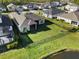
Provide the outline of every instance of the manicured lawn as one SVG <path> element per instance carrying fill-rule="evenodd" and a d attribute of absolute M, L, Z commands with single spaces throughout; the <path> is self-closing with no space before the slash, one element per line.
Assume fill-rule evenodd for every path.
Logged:
<path fill-rule="evenodd" d="M 24 48 L 19 49 L 11 50 L 5 53 L 3 53 L 0 55 L 0 59 L 40 59 L 40 57 L 41 57 L 48 54 L 53 52 L 53 53 L 60 50 L 65 48 L 78 49 L 79 51 L 79 33 L 78 32 L 74 33 L 68 32 L 64 29 L 63 28 L 56 25 L 52 23 L 50 24 L 49 22 L 46 27 L 47 28 L 40 31 L 39 29 L 39 32 L 35 32 L 35 34 L 31 33 L 33 34 L 28 34 L 28 35 L 34 43 L 33 43 L 29 45 Z M 51 22 L 54 22 L 52 20 L 54 19 L 50 19 Z"/>
<path fill-rule="evenodd" d="M 33 42 L 40 41 L 40 40 L 46 39 L 50 37 L 54 36 L 62 32 L 61 31 L 63 30 L 64 31 L 65 29 L 59 27 L 51 22 L 49 21 L 46 22 L 46 26 L 44 27 L 43 25 L 38 28 L 38 30 L 36 31 L 36 33 L 33 34 L 28 34 L 29 37 L 30 37 L 30 39 L 32 39 L 33 40 Z M 40 33 L 39 30 L 40 30 Z M 47 28 L 45 29 L 45 28 Z"/>

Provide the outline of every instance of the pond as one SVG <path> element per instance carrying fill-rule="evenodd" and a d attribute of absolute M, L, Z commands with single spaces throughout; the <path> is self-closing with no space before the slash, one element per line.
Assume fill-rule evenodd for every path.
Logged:
<path fill-rule="evenodd" d="M 67 50 L 69 51 L 65 50 L 67 51 L 58 52 L 58 54 L 56 51 L 56 54 L 54 53 L 50 55 L 46 56 L 48 57 L 41 58 L 44 59 L 79 59 L 79 51 Z"/>

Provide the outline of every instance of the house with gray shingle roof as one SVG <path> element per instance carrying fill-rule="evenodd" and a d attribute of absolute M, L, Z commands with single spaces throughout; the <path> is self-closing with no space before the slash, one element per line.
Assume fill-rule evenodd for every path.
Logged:
<path fill-rule="evenodd" d="M 74 25 L 77 26 L 79 26 L 79 11 L 75 11 L 75 12 L 68 13 L 64 13 L 60 15 L 57 16 L 58 19 L 64 20 L 64 21 Z"/>
<path fill-rule="evenodd" d="M 75 4 L 71 3 L 69 3 L 69 4 L 65 6 L 66 13 L 67 12 L 73 12 L 79 10 L 79 6 Z"/>
<path fill-rule="evenodd" d="M 33 30 L 37 30 L 38 23 L 39 24 L 43 24 L 43 20 L 42 22 L 41 17 L 39 17 L 36 15 L 31 13 L 23 14 L 24 13 L 19 14 L 15 12 L 13 13 L 12 14 L 11 12 L 10 17 L 12 17 L 14 22 L 18 28 L 21 33 L 23 33 Z"/>
<path fill-rule="evenodd" d="M 26 4 L 27 9 L 32 10 L 37 10 L 38 8 L 36 4 L 34 3 L 30 3 Z"/>
<path fill-rule="evenodd" d="M 49 9 L 43 10 L 43 16 L 50 18 L 56 17 L 57 15 L 62 13 L 65 12 L 61 10 L 56 8 L 52 8 L 54 9 Z"/>
<path fill-rule="evenodd" d="M 43 24 L 45 23 L 45 19 L 35 14 L 31 13 L 27 13 L 25 16 L 30 19 L 36 22 L 38 23 L 36 24 L 40 24 L 38 25 Z"/>
<path fill-rule="evenodd" d="M 15 10 L 17 6 L 15 4 L 11 3 L 8 5 L 7 6 L 8 11 L 15 11 Z"/>

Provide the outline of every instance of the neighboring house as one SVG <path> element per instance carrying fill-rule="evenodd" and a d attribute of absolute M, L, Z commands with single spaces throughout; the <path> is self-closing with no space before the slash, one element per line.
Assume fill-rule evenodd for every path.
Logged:
<path fill-rule="evenodd" d="M 50 9 L 51 8 L 60 6 L 60 2 L 47 2 L 49 3 L 44 3 L 43 8 L 44 9 Z"/>
<path fill-rule="evenodd" d="M 27 5 L 22 5 L 22 7 L 25 11 L 26 10 L 28 9 L 27 6 Z"/>
<path fill-rule="evenodd" d="M 64 20 L 64 21 L 74 25 L 77 26 L 79 26 L 79 11 L 75 11 L 75 12 L 68 13 L 64 13 L 58 16 L 57 15 L 57 19 L 59 19 Z"/>
<path fill-rule="evenodd" d="M 0 7 L 0 12 L 2 12 L 6 11 L 6 8 L 1 6 Z"/>
<path fill-rule="evenodd" d="M 60 6 L 60 2 L 50 2 L 51 7 L 56 7 Z"/>
<path fill-rule="evenodd" d="M 27 9 L 31 10 L 35 10 L 38 9 L 36 4 L 34 3 L 28 3 L 27 5 Z"/>
<path fill-rule="evenodd" d="M 0 4 L 0 12 L 2 12 L 6 11 L 6 7 L 2 4 Z"/>
<path fill-rule="evenodd" d="M 2 7 L 0 7 L 0 12 L 2 12 L 6 11 L 6 8 Z"/>
<path fill-rule="evenodd" d="M 40 18 L 34 14 L 29 13 L 24 15 L 25 14 L 20 13 L 22 14 L 19 14 L 15 12 L 13 13 L 11 13 L 10 16 L 12 16 L 14 22 L 18 28 L 21 33 L 23 33 L 33 30 L 37 30 L 38 22 L 40 23 L 38 24 L 43 24 L 41 18 L 40 16 Z M 37 21 L 37 22 L 36 23 L 36 21 Z"/>
<path fill-rule="evenodd" d="M 70 13 L 68 12 L 73 12 L 79 10 L 79 6 L 73 4 L 69 4 L 65 6 L 65 7 L 66 12 Z"/>
<path fill-rule="evenodd" d="M 44 7 L 43 8 L 44 4 L 45 3 L 38 3 L 36 4 L 38 9 L 43 9 Z"/>
<path fill-rule="evenodd" d="M 47 9 L 51 8 L 51 4 L 48 2 L 43 4 L 43 9 Z"/>
<path fill-rule="evenodd" d="M 63 11 L 59 9 L 53 8 L 54 9 L 49 9 L 43 10 L 43 16 L 50 18 L 56 17 L 57 15 L 64 12 L 65 11 Z"/>
<path fill-rule="evenodd" d="M 15 10 L 17 12 L 21 12 L 19 13 L 23 12 L 24 8 L 23 10 L 22 6 L 17 6 Z"/>
<path fill-rule="evenodd" d="M 45 23 L 45 19 L 35 14 L 31 13 L 27 13 L 26 16 L 27 18 L 32 20 L 36 22 L 37 22 L 38 25 L 43 24 Z"/>
<path fill-rule="evenodd" d="M 9 11 L 15 11 L 16 7 L 16 5 L 15 5 L 11 3 L 12 4 L 7 5 L 8 12 Z"/>
<path fill-rule="evenodd" d="M 14 37 L 13 32 L 12 23 L 9 18 L 8 16 L 4 15 L 0 15 L 0 45 L 3 45 L 9 43 L 13 41 L 13 35 Z"/>
<path fill-rule="evenodd" d="M 60 2 L 62 6 L 67 4 L 71 2 L 70 0 L 60 0 Z"/>
<path fill-rule="evenodd" d="M 2 12 L 6 11 L 6 8 L 0 7 L 0 11 Z"/>

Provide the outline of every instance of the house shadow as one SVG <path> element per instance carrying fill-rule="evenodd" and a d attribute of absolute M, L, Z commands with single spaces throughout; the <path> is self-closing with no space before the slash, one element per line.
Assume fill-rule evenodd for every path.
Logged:
<path fill-rule="evenodd" d="M 37 30 L 33 30 L 28 32 L 28 34 L 34 34 L 39 32 L 51 30 L 51 29 L 46 26 L 49 25 L 54 24 L 54 23 L 47 20 L 46 19 L 45 24 L 42 24 L 37 26 Z"/>
<path fill-rule="evenodd" d="M 34 42 L 29 38 L 29 36 L 25 34 L 22 35 L 20 35 L 19 40 L 19 47 L 17 48 L 23 48 L 27 46 L 32 43 Z"/>
<path fill-rule="evenodd" d="M 45 24 L 48 25 L 54 24 L 54 23 L 48 20 L 47 21 L 46 19 Z"/>
<path fill-rule="evenodd" d="M 34 42 L 28 37 L 27 33 L 20 33 L 20 32 L 17 26 L 13 23 L 13 25 L 14 35 L 16 36 L 15 39 L 17 42 L 18 40 L 18 47 L 16 48 L 21 48 L 25 47 L 30 44 Z"/>

